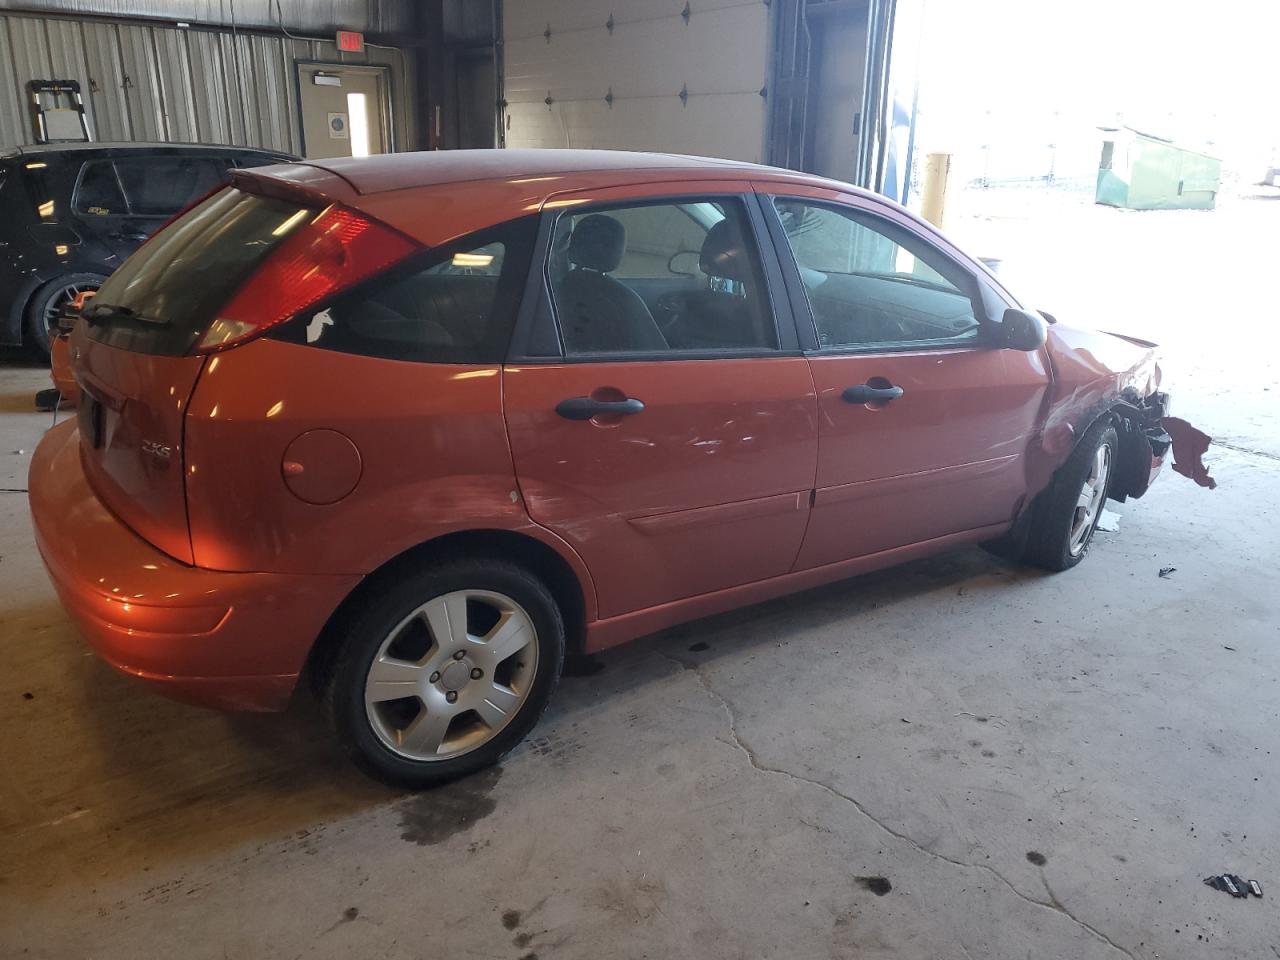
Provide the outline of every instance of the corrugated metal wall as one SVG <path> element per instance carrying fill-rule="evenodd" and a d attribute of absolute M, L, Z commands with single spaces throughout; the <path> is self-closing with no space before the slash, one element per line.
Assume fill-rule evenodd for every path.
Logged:
<path fill-rule="evenodd" d="M 235 0 L 229 5 L 226 0 L 0 0 L 0 11 L 10 10 L 78 16 L 94 16 L 114 18 L 147 18 L 213 25 L 229 25 L 232 15 L 238 27 L 286 28 L 296 32 L 323 32 L 346 29 L 382 34 L 411 32 L 414 0 Z"/>
<path fill-rule="evenodd" d="M 101 141 L 157 141 L 222 143 L 300 152 L 295 59 L 390 66 L 394 149 L 403 150 L 417 147 L 413 51 L 368 47 L 365 54 L 341 54 L 332 43 L 218 29 L 181 29 L 152 24 L 0 14 L 0 147 L 33 141 L 27 82 L 32 79 L 77 79 L 81 85 L 92 138 Z"/>

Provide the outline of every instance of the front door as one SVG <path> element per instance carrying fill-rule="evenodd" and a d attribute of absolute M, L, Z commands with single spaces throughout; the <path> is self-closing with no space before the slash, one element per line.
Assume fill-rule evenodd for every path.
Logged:
<path fill-rule="evenodd" d="M 803 569 L 1010 522 L 1024 499 L 1026 450 L 1034 438 L 1049 377 L 1043 355 L 992 347 L 992 323 L 977 275 L 907 220 L 870 199 L 834 198 L 822 190 L 811 195 L 772 198 L 775 231 L 795 256 L 785 266 L 809 308 L 813 351 L 809 352 L 820 412 L 819 456 L 812 520 L 796 568 Z"/>
<path fill-rule="evenodd" d="M 381 67 L 362 67 L 339 64 L 302 63 L 298 65 L 304 155 L 310 159 L 356 156 L 385 153 L 390 150 L 386 120 L 389 105 L 387 70 Z"/>
<path fill-rule="evenodd" d="M 795 348 L 794 327 L 786 308 L 780 318 L 772 307 L 748 198 L 668 185 L 667 196 L 646 201 L 616 199 L 618 190 L 576 198 L 559 213 L 545 266 L 551 298 L 542 314 L 548 330 L 530 341 L 553 343 L 556 357 L 509 364 L 504 373 L 504 402 L 519 487 L 532 518 L 566 539 L 587 563 L 595 583 L 600 616 L 609 617 L 789 572 L 796 558 L 807 520 L 817 452 L 816 401 L 807 363 Z"/>

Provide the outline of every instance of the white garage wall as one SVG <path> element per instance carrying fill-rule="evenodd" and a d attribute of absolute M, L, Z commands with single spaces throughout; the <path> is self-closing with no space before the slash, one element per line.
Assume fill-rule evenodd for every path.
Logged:
<path fill-rule="evenodd" d="M 767 104 L 762 92 L 768 82 L 769 6 L 761 0 L 690 0 L 690 17 L 684 19 L 685 0 L 522 0 L 504 5 L 506 146 L 632 149 L 677 152 L 755 161 L 763 159 Z M 684 88 L 688 95 L 683 103 L 679 95 Z M 612 14 L 612 32 L 606 25 Z"/>

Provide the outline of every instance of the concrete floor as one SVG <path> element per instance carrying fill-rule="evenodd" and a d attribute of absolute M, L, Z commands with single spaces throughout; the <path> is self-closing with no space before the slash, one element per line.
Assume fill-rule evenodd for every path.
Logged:
<path fill-rule="evenodd" d="M 0 732 L 0 958 L 540 958 L 659 957 L 1058 958 L 1280 957 L 1280 854 L 1274 791 L 1280 780 L 1280 602 L 1276 588 L 1280 416 L 1276 416 L 1274 241 L 1280 234 L 1280 202 L 1236 199 L 1214 214 L 1123 214 L 1048 196 L 1038 219 L 1020 215 L 960 219 L 956 232 L 1009 247 L 1006 270 L 1036 281 L 1046 309 L 1095 308 L 1102 325 L 1170 339 L 1180 413 L 1229 439 L 1210 453 L 1219 488 L 1211 493 L 1169 473 L 1074 572 L 1054 577 L 1010 568 L 975 548 L 675 629 L 605 656 L 595 676 L 567 678 L 536 734 L 499 769 L 435 792 L 407 796 L 366 781 L 336 756 L 307 701 L 282 717 L 226 717 L 147 696 L 87 654 L 53 596 L 31 542 L 24 487 L 29 453 L 50 418 L 25 412 L 43 372 L 11 364 L 0 371 Z M 1201 877 L 1226 870 L 1261 880 L 1269 899 L 1238 902 L 1201 884 Z"/>

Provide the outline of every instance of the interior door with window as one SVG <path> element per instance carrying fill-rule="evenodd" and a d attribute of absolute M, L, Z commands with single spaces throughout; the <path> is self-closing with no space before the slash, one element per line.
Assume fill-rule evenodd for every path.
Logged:
<path fill-rule="evenodd" d="M 538 286 L 545 301 L 529 335 L 504 373 L 504 403 L 512 452 L 523 498 L 533 519 L 568 540 L 592 572 L 601 617 L 609 617 L 789 572 L 803 539 L 817 454 L 816 402 L 807 363 L 799 353 L 787 303 L 775 312 L 767 277 L 779 280 L 777 261 L 762 258 L 756 236 L 762 222 L 753 197 L 715 193 L 715 185 L 699 184 L 704 194 L 691 194 L 688 186 L 661 185 L 660 197 L 636 198 L 639 187 L 561 199 Z"/>
<path fill-rule="evenodd" d="M 806 340 L 819 404 L 819 455 L 812 520 L 796 568 L 802 569 L 1011 522 L 1026 493 L 1025 454 L 1034 437 L 1048 380 L 1044 355 L 994 347 L 988 300 L 975 273 L 909 220 L 876 201 L 813 190 L 811 195 L 775 197 L 766 205 L 775 239 L 794 256 L 783 263 L 796 301 L 808 315 L 800 321 L 802 340 Z"/>
<path fill-rule="evenodd" d="M 388 152 L 391 148 L 387 122 L 389 102 L 389 67 L 320 63 L 298 63 L 297 70 L 304 152 L 307 158 L 357 157 Z"/>

